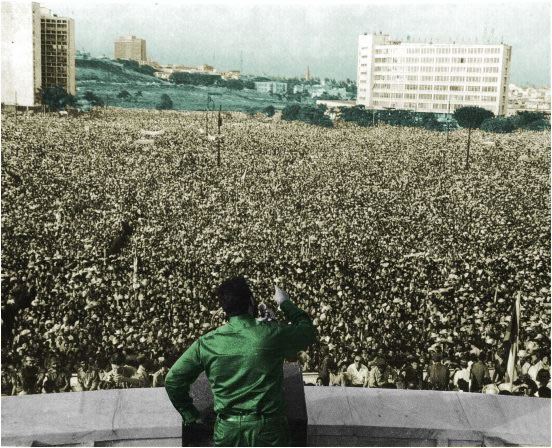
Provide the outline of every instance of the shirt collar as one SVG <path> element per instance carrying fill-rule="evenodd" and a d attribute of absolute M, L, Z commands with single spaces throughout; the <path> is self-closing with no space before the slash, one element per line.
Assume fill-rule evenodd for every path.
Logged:
<path fill-rule="evenodd" d="M 244 313 L 246 314 L 234 315 L 236 316 L 231 316 L 228 321 L 230 325 L 243 325 L 248 322 L 254 321 L 254 317 L 249 314 L 250 313 Z"/>

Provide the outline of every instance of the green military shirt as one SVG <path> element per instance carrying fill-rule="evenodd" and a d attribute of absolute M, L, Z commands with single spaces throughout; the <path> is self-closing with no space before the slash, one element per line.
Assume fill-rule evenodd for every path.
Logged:
<path fill-rule="evenodd" d="M 280 306 L 291 324 L 285 324 L 272 321 L 258 321 L 250 315 L 246 314 L 230 317 L 228 323 L 206 334 L 193 343 L 171 368 L 165 379 L 165 387 L 170 399 L 183 418 L 184 423 L 191 423 L 200 416 L 189 394 L 190 387 L 201 372 L 205 371 L 211 386 L 214 398 L 214 409 L 216 413 L 234 413 L 238 412 L 285 415 L 285 404 L 283 390 L 283 358 L 294 357 L 299 350 L 304 350 L 315 341 L 315 332 L 309 315 L 288 300 Z"/>

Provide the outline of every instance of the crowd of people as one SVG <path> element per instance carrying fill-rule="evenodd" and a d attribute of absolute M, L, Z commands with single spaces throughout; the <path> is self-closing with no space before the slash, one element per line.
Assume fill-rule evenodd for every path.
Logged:
<path fill-rule="evenodd" d="M 476 390 L 488 379 L 495 385 L 505 383 L 502 345 L 514 299 L 521 296 L 520 348 L 536 360 L 519 366 L 520 380 L 544 381 L 540 370 L 550 371 L 550 132 L 522 132 L 502 136 L 473 131 L 470 170 L 465 170 L 466 131 L 439 132 L 386 126 L 365 128 L 339 122 L 331 129 L 234 113 L 223 113 L 222 140 L 211 139 L 216 127 L 216 114 L 109 109 L 75 118 L 40 114 L 2 115 L 2 394 L 13 394 L 161 385 L 167 369 L 196 337 L 225 322 L 212 293 L 219 283 L 230 276 L 244 274 L 259 301 L 270 299 L 274 283 L 284 288 L 295 302 L 312 316 L 320 341 L 306 353 L 305 371 L 320 371 L 320 384 L 436 388 L 434 377 L 439 377 L 439 388 Z M 472 378 L 478 361 L 491 368 L 494 377 Z M 432 374 L 437 363 L 446 367 L 447 373 Z M 217 145 L 220 144 L 221 164 L 217 167 Z M 468 366 L 470 374 L 456 375 Z"/>

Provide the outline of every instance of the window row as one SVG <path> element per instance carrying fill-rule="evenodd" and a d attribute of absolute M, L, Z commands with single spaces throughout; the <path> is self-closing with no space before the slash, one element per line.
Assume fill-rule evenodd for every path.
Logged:
<path fill-rule="evenodd" d="M 412 75 L 392 74 L 390 75 L 378 74 L 374 76 L 374 80 L 379 81 L 435 81 L 447 81 L 470 82 L 498 83 L 498 77 L 464 76 L 452 75 L 454 76 L 442 76 L 422 75 Z M 367 72 L 360 72 L 361 75 Z"/>
<path fill-rule="evenodd" d="M 426 73 L 430 72 L 443 73 L 453 72 L 458 73 L 497 73 L 500 71 L 499 67 L 493 66 L 482 67 L 462 66 L 410 66 L 392 65 L 390 66 L 374 65 L 374 72 L 417 72 Z M 361 66 L 365 66 L 362 63 Z"/>
<path fill-rule="evenodd" d="M 431 64 L 483 64 L 496 64 L 500 63 L 500 59 L 496 57 L 479 58 L 465 57 L 439 57 L 435 58 L 431 57 L 424 57 L 420 58 L 414 57 L 375 57 L 375 63 L 412 64 L 422 63 Z M 364 58 L 368 56 L 361 56 Z"/>
<path fill-rule="evenodd" d="M 453 91 L 488 92 L 497 92 L 498 90 L 496 86 L 476 86 L 446 85 L 416 84 L 393 84 L 376 82 L 373 87 L 376 90 L 409 90 L 430 91 L 434 90 L 439 91 L 446 91 L 448 90 Z M 360 83 L 365 84 L 366 80 L 361 80 Z"/>
<path fill-rule="evenodd" d="M 414 47 L 412 48 L 407 48 L 407 54 L 484 54 L 500 54 L 500 47 L 456 47 Z"/>
<path fill-rule="evenodd" d="M 498 99 L 494 96 L 464 95 L 452 95 L 440 94 L 422 93 L 418 94 L 414 93 L 388 92 L 373 92 L 372 97 L 375 98 L 401 99 L 420 100 L 453 101 L 471 101 L 494 102 Z"/>

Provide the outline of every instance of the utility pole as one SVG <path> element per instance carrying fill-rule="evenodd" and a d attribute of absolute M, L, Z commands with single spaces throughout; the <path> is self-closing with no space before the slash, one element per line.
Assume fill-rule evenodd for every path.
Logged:
<path fill-rule="evenodd" d="M 221 114 L 221 105 L 219 105 L 218 124 L 218 128 L 217 147 L 217 166 L 220 167 L 221 165 L 220 142 L 221 134 L 220 136 L 221 130 L 222 121 Z"/>
<path fill-rule="evenodd" d="M 447 128 L 446 141 L 448 144 L 449 140 L 449 136 L 450 118 L 450 93 L 449 91 L 448 97 L 448 101 L 447 118 Z"/>
<path fill-rule="evenodd" d="M 206 139 L 208 136 L 208 113 L 210 109 L 210 103 L 213 103 L 214 106 L 214 102 L 211 98 L 210 94 L 208 92 L 207 96 L 206 115 L 206 125 L 205 129 Z"/>

